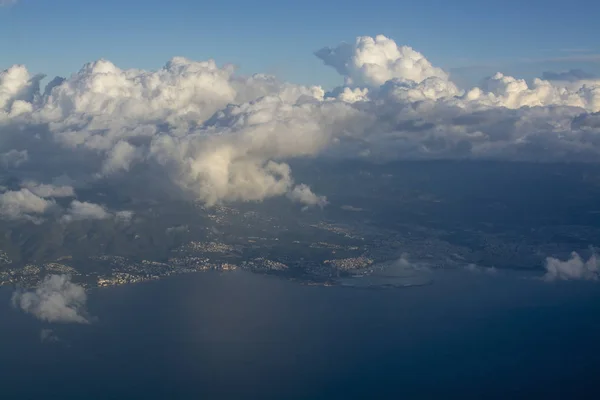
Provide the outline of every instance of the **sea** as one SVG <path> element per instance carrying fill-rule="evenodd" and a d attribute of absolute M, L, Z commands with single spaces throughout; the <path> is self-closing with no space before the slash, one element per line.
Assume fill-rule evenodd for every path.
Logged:
<path fill-rule="evenodd" d="M 10 306 L 12 288 L 0 287 L 0 399 L 438 399 L 442 398 L 529 399 L 600 398 L 600 285 L 595 282 L 545 282 L 535 276 L 503 271 L 493 274 L 464 271 L 435 271 L 431 284 L 401 288 L 317 286 L 242 271 L 197 273 L 138 284 L 90 290 L 87 311 L 96 318 L 90 325 L 44 323 Z"/>

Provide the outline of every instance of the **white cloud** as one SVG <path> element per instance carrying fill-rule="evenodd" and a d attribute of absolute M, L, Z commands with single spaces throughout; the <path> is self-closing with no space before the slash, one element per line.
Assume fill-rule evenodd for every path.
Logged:
<path fill-rule="evenodd" d="M 293 190 L 288 193 L 288 196 L 292 201 L 300 203 L 307 206 L 318 206 L 322 208 L 328 204 L 327 200 L 325 196 L 319 196 L 312 192 L 309 186 L 304 184 L 300 184 L 295 186 Z"/>
<path fill-rule="evenodd" d="M 377 93 L 379 98 L 387 98 L 397 102 L 402 102 L 409 103 L 427 100 L 437 100 L 447 98 L 451 98 L 460 94 L 460 92 L 452 82 L 436 77 L 429 77 L 418 83 L 414 81 L 394 78 L 384 83 L 379 89 Z"/>
<path fill-rule="evenodd" d="M 0 113 L 3 112 L 9 116 L 14 116 L 32 110 L 31 103 L 35 100 L 35 96 L 39 90 L 39 81 L 44 77 L 41 75 L 31 77 L 25 65 L 15 65 L 5 70 L 0 72 Z"/>
<path fill-rule="evenodd" d="M 89 202 L 82 202 L 77 200 L 73 200 L 70 205 L 67 214 L 63 215 L 62 219 L 67 222 L 75 221 L 80 220 L 99 220 L 111 218 L 112 214 L 108 212 L 104 206 L 97 204 Z"/>
<path fill-rule="evenodd" d="M 13 293 L 12 300 L 13 306 L 22 310 L 32 315 L 41 320 L 49 322 L 70 323 L 81 323 L 85 324 L 90 322 L 86 309 L 87 296 L 85 290 L 82 286 L 71 282 L 71 277 L 67 275 L 52 275 L 45 278 L 43 282 L 33 291 L 17 291 Z"/>
<path fill-rule="evenodd" d="M 67 222 L 79 220 L 99 220 L 113 218 L 124 223 L 130 223 L 134 215 L 132 211 L 125 210 L 113 212 L 109 211 L 102 205 L 84 201 L 72 200 L 69 207 L 65 210 L 55 202 L 55 198 L 75 197 L 75 190 L 70 185 L 47 184 L 40 184 L 34 181 L 25 181 L 21 183 L 22 188 L 18 191 L 12 190 L 6 191 L 5 187 L 0 188 L 5 192 L 0 193 L 0 218 L 7 220 L 28 220 L 38 224 L 53 215 L 61 216 L 62 221 Z M 57 182 L 62 180 L 57 178 Z"/>
<path fill-rule="evenodd" d="M 577 252 L 573 252 L 570 258 L 564 261 L 556 258 L 550 257 L 547 258 L 545 264 L 546 274 L 544 275 L 544 279 L 549 281 L 560 280 L 598 280 L 600 272 L 599 267 L 599 262 L 595 253 L 588 260 L 584 260 Z"/>
<path fill-rule="evenodd" d="M 214 115 L 203 128 L 194 133 L 181 138 L 161 134 L 153 141 L 150 150 L 150 158 L 165 166 L 175 182 L 208 204 L 214 204 L 220 201 L 258 200 L 287 193 L 294 184 L 289 165 L 276 160 L 315 155 L 328 146 L 337 131 L 343 130 L 345 118 L 357 112 L 343 104 L 321 103 L 288 104 L 273 95 L 243 105 L 231 105 Z"/>
<path fill-rule="evenodd" d="M 600 82 L 590 79 L 578 80 L 559 74 L 559 79 L 526 81 L 497 73 L 479 87 L 460 92 L 447 73 L 435 66 L 422 54 L 385 36 L 359 37 L 354 43 L 318 50 L 316 55 L 343 75 L 347 84 L 326 94 L 321 88 L 282 83 L 267 75 L 239 76 L 231 66 L 219 66 L 212 60 L 197 62 L 176 56 L 158 71 L 124 70 L 105 60 L 88 63 L 67 79 L 55 79 L 42 91 L 39 86 L 41 76 L 31 76 L 24 66 L 14 66 L 0 73 L 0 164 L 18 176 L 24 169 L 39 182 L 52 182 L 53 177 L 66 173 L 73 179 L 67 186 L 77 187 L 98 181 L 126 188 L 128 180 L 144 188 L 143 197 L 167 190 L 174 195 L 190 196 L 209 205 L 229 201 L 256 201 L 295 192 L 298 187 L 287 160 L 304 157 L 361 157 L 381 160 L 451 158 L 552 161 L 577 160 L 598 162 L 600 154 L 600 127 L 593 112 L 600 112 Z M 42 190 L 28 189 L 39 197 L 58 197 Z M 287 195 L 293 199 L 303 197 L 299 193 Z"/>
<path fill-rule="evenodd" d="M 35 221 L 37 217 L 48 211 L 55 203 L 51 200 L 47 200 L 33 193 L 29 189 L 25 188 L 18 191 L 10 191 L 0 194 L 0 217 L 11 220 L 22 219 L 22 218 Z"/>
<path fill-rule="evenodd" d="M 498 73 L 484 81 L 483 88 L 473 88 L 465 95 L 465 99 L 478 105 L 498 107 L 505 107 L 515 109 L 523 107 L 540 107 L 554 105 L 577 107 L 594 112 L 600 110 L 600 81 L 594 83 L 590 86 L 583 85 L 567 87 L 563 84 L 557 84 L 536 78 L 530 87 L 525 80 Z"/>
<path fill-rule="evenodd" d="M 133 218 L 134 214 L 132 211 L 126 210 L 118 211 L 113 213 L 113 212 L 108 211 L 106 207 L 102 205 L 90 202 L 74 200 L 70 203 L 69 207 L 61 217 L 62 221 L 68 223 L 73 221 L 92 220 L 97 220 L 114 219 L 122 223 L 129 224 Z"/>
<path fill-rule="evenodd" d="M 102 166 L 102 173 L 105 175 L 121 171 L 128 171 L 132 163 L 138 156 L 138 150 L 126 141 L 119 141 L 108 153 L 108 155 Z"/>
<path fill-rule="evenodd" d="M 378 35 L 374 37 L 364 36 L 357 38 L 354 45 L 343 43 L 334 48 L 325 47 L 315 53 L 325 64 L 333 67 L 342 75 L 346 77 L 349 83 L 379 86 L 394 78 L 412 81 L 419 83 L 430 77 L 436 77 L 446 81 L 449 75 L 441 69 L 433 66 L 422 54 L 407 46 L 398 46 L 393 40 L 382 35 Z"/>

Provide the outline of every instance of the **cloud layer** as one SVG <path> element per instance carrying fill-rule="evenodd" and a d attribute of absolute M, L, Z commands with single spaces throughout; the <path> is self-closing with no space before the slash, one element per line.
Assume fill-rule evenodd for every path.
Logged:
<path fill-rule="evenodd" d="M 86 324 L 90 322 L 86 309 L 87 296 L 85 290 L 82 286 L 72 283 L 70 277 L 66 275 L 50 275 L 33 291 L 24 292 L 22 291 L 16 291 L 12 297 L 12 305 L 30 314 L 43 321 L 49 322 L 70 323 L 79 323 Z"/>
<path fill-rule="evenodd" d="M 460 91 L 445 71 L 433 65 L 424 55 L 408 46 L 399 46 L 391 39 L 381 35 L 318 50 L 314 54 L 344 77 L 346 84 L 327 93 L 322 88 L 283 83 L 267 75 L 239 76 L 231 65 L 219 66 L 212 60 L 197 62 L 176 56 L 158 71 L 122 70 L 105 59 L 89 63 L 66 79 L 54 78 L 43 90 L 40 85 L 43 75 L 31 75 L 25 67 L 18 64 L 0 73 L 0 168 L 33 183 L 0 195 L 0 214 L 5 218 L 35 218 L 53 208 L 56 197 L 76 195 L 78 188 L 96 182 L 125 186 L 128 181 L 147 191 L 139 194 L 151 198 L 154 191 L 199 200 L 209 205 L 230 201 L 258 201 L 281 194 L 306 206 L 323 206 L 327 201 L 311 191 L 308 182 L 296 182 L 287 160 L 304 157 L 328 157 L 394 159 L 461 158 L 542 161 L 572 160 L 597 162 L 600 151 L 600 81 L 580 71 L 550 74 L 531 82 L 498 73 L 485 80 L 479 87 Z M 106 215 L 82 203 L 74 203 L 61 214 L 94 216 Z M 69 185 L 55 184 L 58 177 L 68 178 Z"/>

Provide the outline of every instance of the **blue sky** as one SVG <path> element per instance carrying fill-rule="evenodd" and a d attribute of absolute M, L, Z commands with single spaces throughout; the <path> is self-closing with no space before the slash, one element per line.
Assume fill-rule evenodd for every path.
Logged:
<path fill-rule="evenodd" d="M 83 63 L 101 58 L 109 59 L 121 67 L 160 68 L 171 56 L 179 55 L 198 60 L 213 58 L 219 63 L 239 64 L 242 73 L 266 72 L 294 82 L 334 86 L 342 80 L 312 55 L 316 49 L 344 41 L 353 41 L 356 36 L 383 34 L 417 49 L 435 64 L 449 71 L 460 81 L 491 74 L 497 70 L 528 78 L 539 75 L 544 71 L 580 68 L 593 73 L 600 74 L 600 26 L 596 23 L 600 10 L 600 2 L 589 1 L 523 0 L 508 0 L 498 3 L 469 0 L 443 1 L 425 0 L 406 2 L 389 0 L 364 2 L 331 0 L 292 2 L 270 0 L 211 2 L 188 0 L 107 0 L 100 2 L 76 0 L 19 0 L 15 5 L 0 7 L 0 69 L 18 63 L 27 65 L 31 72 L 65 76 L 78 70 Z"/>

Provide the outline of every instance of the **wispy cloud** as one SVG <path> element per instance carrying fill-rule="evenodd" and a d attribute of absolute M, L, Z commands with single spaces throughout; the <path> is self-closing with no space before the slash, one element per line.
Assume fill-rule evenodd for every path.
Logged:
<path fill-rule="evenodd" d="M 573 54 L 566 55 L 562 56 L 549 57 L 535 58 L 523 58 L 518 60 L 517 63 L 530 64 L 542 63 L 561 62 L 600 62 L 600 54 L 596 53 L 582 54 L 582 52 L 573 52 Z"/>
<path fill-rule="evenodd" d="M 585 80 L 591 80 L 596 79 L 596 75 L 587 72 L 579 69 L 572 69 L 568 71 L 557 72 L 551 71 L 545 71 L 542 75 L 542 79 L 552 81 L 564 81 L 575 82 Z"/>
<path fill-rule="evenodd" d="M 53 330 L 51 329 L 42 329 L 40 333 L 40 338 L 41 342 L 51 342 L 49 343 L 59 342 L 60 340 Z"/>
<path fill-rule="evenodd" d="M 585 63 L 600 64 L 600 53 L 572 52 L 573 54 L 544 57 L 519 58 L 510 60 L 506 59 L 490 60 L 465 60 L 458 65 L 451 67 L 450 71 L 483 70 L 491 69 L 496 70 L 503 70 L 523 66 L 537 64 L 566 63 L 564 62 L 579 63 Z"/>
<path fill-rule="evenodd" d="M 574 53 L 591 53 L 595 52 L 594 50 L 587 48 L 564 48 L 560 49 L 561 52 Z"/>

